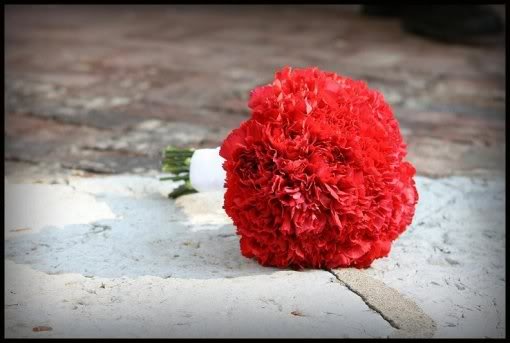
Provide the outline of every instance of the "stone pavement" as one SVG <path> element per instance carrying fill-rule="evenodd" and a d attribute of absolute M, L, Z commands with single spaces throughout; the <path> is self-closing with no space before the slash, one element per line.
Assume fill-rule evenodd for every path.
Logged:
<path fill-rule="evenodd" d="M 444 45 L 402 33 L 396 20 L 360 17 L 356 6 L 188 6 L 133 6 L 111 7 L 87 6 L 7 6 L 5 20 L 5 182 L 6 336 L 11 337 L 180 337 L 203 336 L 226 337 L 388 337 L 505 337 L 505 316 L 505 37 L 487 46 Z M 172 201 L 164 197 L 176 184 L 158 182 L 160 151 L 166 145 L 214 147 L 249 114 L 246 104 L 249 90 L 270 80 L 274 71 L 284 65 L 301 66 L 313 65 L 367 81 L 370 86 L 381 90 L 394 109 L 409 148 L 409 160 L 417 166 L 420 200 L 412 226 L 395 244 L 389 257 L 377 261 L 367 270 L 304 271 L 300 272 L 264 268 L 240 256 L 234 229 L 221 210 L 221 194 L 194 194 Z"/>

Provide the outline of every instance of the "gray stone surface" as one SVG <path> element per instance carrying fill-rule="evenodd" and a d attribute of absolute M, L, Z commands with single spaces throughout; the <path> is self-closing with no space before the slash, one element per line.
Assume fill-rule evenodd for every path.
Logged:
<path fill-rule="evenodd" d="M 194 212 L 213 214 L 221 207 L 220 197 L 199 209 L 196 205 L 202 194 L 180 199 L 180 209 L 164 195 L 175 185 L 152 178 L 132 177 L 111 177 L 104 179 L 81 179 L 72 181 L 67 185 L 6 185 L 9 200 L 6 221 L 6 337 L 385 337 L 394 330 L 389 323 L 368 308 L 359 297 L 341 284 L 328 271 L 312 270 L 303 272 L 265 268 L 241 256 L 233 225 L 225 225 L 225 215 L 201 225 L 194 221 Z M 33 332 L 32 327 L 49 326 L 53 331 Z"/>
<path fill-rule="evenodd" d="M 366 271 L 368 275 L 383 281 L 406 296 L 416 301 L 428 315 L 435 319 L 437 326 L 435 337 L 506 337 L 505 316 L 506 293 L 505 256 L 506 247 L 505 214 L 505 180 L 455 177 L 435 180 L 422 178 L 417 179 L 421 197 L 413 224 L 395 245 L 389 258 L 378 260 Z"/>
<path fill-rule="evenodd" d="M 6 179 L 6 252 L 6 332 L 8 337 L 368 337 L 505 337 L 504 183 L 498 179 L 481 181 L 463 176 L 440 179 L 417 178 L 420 200 L 413 224 L 394 245 L 389 257 L 378 260 L 367 270 L 306 271 L 302 272 L 263 267 L 241 256 L 234 228 L 222 210 L 222 193 L 201 193 L 184 196 L 175 201 L 166 198 L 166 194 L 177 185 L 171 182 L 160 182 L 156 177 L 113 176 L 89 178 L 70 177 L 65 184 L 14 184 Z M 32 327 L 49 326 L 53 331 L 33 332 Z"/>

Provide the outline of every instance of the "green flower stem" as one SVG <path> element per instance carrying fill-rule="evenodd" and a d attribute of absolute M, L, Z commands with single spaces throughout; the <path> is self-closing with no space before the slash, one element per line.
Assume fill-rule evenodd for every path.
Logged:
<path fill-rule="evenodd" d="M 163 150 L 162 171 L 174 174 L 174 176 L 160 178 L 160 181 L 170 180 L 173 181 L 185 181 L 184 184 L 178 187 L 169 194 L 169 197 L 174 199 L 182 195 L 198 192 L 190 185 L 189 174 L 191 158 L 195 150 L 189 148 L 187 149 L 168 146 Z"/>
<path fill-rule="evenodd" d="M 170 199 L 171 198 L 175 199 L 178 197 L 187 194 L 195 193 L 197 192 L 196 190 L 192 188 L 191 184 L 188 179 L 185 183 L 174 190 L 168 195 Z"/>
<path fill-rule="evenodd" d="M 196 149 L 183 149 L 171 147 L 167 147 L 164 151 L 164 155 L 166 156 L 175 157 L 182 157 L 186 156 L 187 157 L 191 157 L 193 154 L 195 150 Z"/>
<path fill-rule="evenodd" d="M 173 147 L 167 147 L 163 153 L 163 159 L 162 163 L 163 171 L 172 173 L 176 174 L 185 172 L 189 172 L 189 168 L 191 160 L 191 156 L 194 154 L 194 149 L 181 149 Z"/>
<path fill-rule="evenodd" d="M 169 181 L 167 180 L 174 181 L 185 181 L 189 179 L 189 175 L 184 175 L 180 176 L 173 176 L 160 178 L 160 181 Z"/>

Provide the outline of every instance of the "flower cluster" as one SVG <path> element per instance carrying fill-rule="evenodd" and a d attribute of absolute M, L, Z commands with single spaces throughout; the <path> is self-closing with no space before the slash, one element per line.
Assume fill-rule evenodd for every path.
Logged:
<path fill-rule="evenodd" d="M 224 208 L 237 227 L 242 254 L 266 266 L 304 268 L 368 267 L 374 259 L 389 255 L 391 244 L 411 223 L 418 197 L 413 178 L 416 169 L 405 160 L 406 147 L 391 109 L 379 92 L 368 88 L 366 83 L 314 68 L 294 69 L 286 67 L 276 73 L 273 83 L 253 89 L 249 102 L 252 117 L 230 133 L 221 146 L 220 155 L 226 160 L 223 166 L 227 174 Z"/>

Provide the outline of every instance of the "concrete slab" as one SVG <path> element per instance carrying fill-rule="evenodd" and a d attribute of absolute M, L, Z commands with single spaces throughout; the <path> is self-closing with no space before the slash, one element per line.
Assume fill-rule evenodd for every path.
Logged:
<path fill-rule="evenodd" d="M 75 179 L 67 185 L 24 184 L 20 185 L 6 183 L 7 214 L 6 221 L 6 337 L 386 337 L 394 331 L 390 324 L 366 306 L 359 296 L 351 292 L 327 271 L 296 272 L 263 267 L 241 256 L 234 228 L 223 213 L 216 214 L 221 207 L 221 194 L 197 194 L 179 199 L 177 204 L 165 196 L 176 185 L 153 178 L 115 176 L 106 178 Z M 51 327 L 52 331 L 32 331 L 37 327 Z"/>
<path fill-rule="evenodd" d="M 453 337 L 495 337 L 502 338 L 506 336 L 505 317 L 506 290 L 505 257 L 506 242 L 505 221 L 505 178 L 493 179 L 454 177 L 439 179 L 432 179 L 417 177 L 417 183 L 421 197 L 413 224 L 394 246 L 389 257 L 375 261 L 371 268 L 366 271 L 366 275 L 377 279 L 415 301 L 437 324 L 436 337 L 448 338 Z"/>
<path fill-rule="evenodd" d="M 7 280 L 6 337 L 382 337 L 389 335 L 394 329 L 376 313 L 368 309 L 359 297 L 338 283 L 331 274 L 323 271 L 292 272 L 288 271 L 274 271 L 242 277 L 201 279 L 178 277 L 165 278 L 150 275 L 114 278 L 92 277 L 88 278 L 76 273 L 52 275 L 33 269 L 29 266 L 7 261 Z M 33 332 L 33 327 L 50 326 L 52 331 L 42 332 Z"/>
<path fill-rule="evenodd" d="M 482 182 L 463 177 L 439 179 L 416 178 L 421 197 L 413 225 L 396 243 L 389 257 L 378 261 L 368 270 L 345 269 L 331 272 L 314 270 L 300 272 L 263 267 L 240 255 L 235 229 L 221 209 L 223 195 L 215 193 L 191 194 L 172 201 L 165 196 L 176 184 L 158 181 L 157 177 L 121 176 L 68 179 L 68 185 L 14 184 L 6 181 L 6 251 L 6 337 L 394 337 L 503 337 L 505 332 L 504 285 L 504 182 L 496 180 Z"/>

